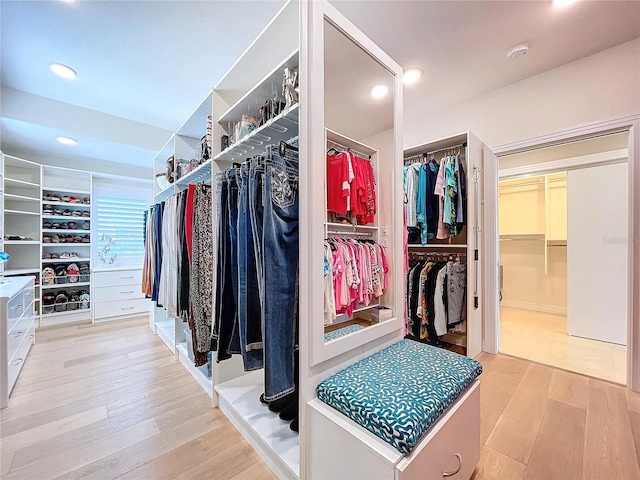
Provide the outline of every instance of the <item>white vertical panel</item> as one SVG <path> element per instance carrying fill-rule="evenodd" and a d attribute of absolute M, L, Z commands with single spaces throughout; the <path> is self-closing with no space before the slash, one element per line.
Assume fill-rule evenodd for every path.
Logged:
<path fill-rule="evenodd" d="M 628 217 L 628 165 L 623 163 L 570 171 L 568 175 L 568 228 L 567 251 L 568 314 L 567 325 L 569 335 L 626 345 L 627 341 L 628 281 L 628 243 L 629 238 Z"/>

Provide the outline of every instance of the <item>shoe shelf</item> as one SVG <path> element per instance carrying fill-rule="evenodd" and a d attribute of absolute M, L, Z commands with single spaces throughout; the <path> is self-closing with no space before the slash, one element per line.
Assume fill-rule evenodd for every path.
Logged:
<path fill-rule="evenodd" d="M 81 203 L 77 203 L 57 201 L 42 200 L 42 203 L 46 205 L 59 206 L 72 206 L 75 208 L 79 207 L 90 208 L 91 204 Z M 40 201 L 40 199 L 36 199 L 34 200 Z"/>
<path fill-rule="evenodd" d="M 244 158 L 253 155 L 252 150 L 255 153 L 263 151 L 267 144 L 277 144 L 281 141 L 287 141 L 298 134 L 299 105 L 295 104 L 244 137 L 239 141 L 228 147 L 214 157 L 214 161 L 232 161 Z"/>
<path fill-rule="evenodd" d="M 90 220 L 91 217 L 84 216 L 62 215 L 42 215 L 43 220 L 44 219 L 57 219 L 69 221 L 79 221 Z"/>
<path fill-rule="evenodd" d="M 72 287 L 90 286 L 90 282 L 74 282 L 72 283 L 59 283 L 51 285 L 41 285 L 42 290 L 43 289 L 56 289 L 54 288 L 62 289 Z"/>
<path fill-rule="evenodd" d="M 83 190 L 69 189 L 66 188 L 64 189 L 48 187 L 43 187 L 43 192 L 51 194 L 52 193 L 58 195 L 58 196 L 67 194 L 78 195 L 91 195 L 90 191 Z"/>
<path fill-rule="evenodd" d="M 56 234 L 61 233 L 90 234 L 90 230 L 76 229 L 65 229 L 59 228 L 61 229 L 43 229 L 42 232 L 45 233 L 51 233 Z"/>
<path fill-rule="evenodd" d="M 90 312 L 90 308 L 77 308 L 77 309 L 61 311 L 62 312 L 44 313 L 41 314 L 43 318 L 50 318 L 70 315 L 72 314 L 85 313 Z M 69 303 L 79 303 L 77 302 L 68 302 L 63 305 L 68 306 Z"/>
<path fill-rule="evenodd" d="M 6 245 L 39 245 L 41 242 L 33 240 L 28 241 L 24 240 L 5 240 L 4 243 Z"/>
<path fill-rule="evenodd" d="M 40 261 L 44 264 L 67 263 L 86 262 L 90 262 L 92 260 L 89 258 L 84 258 L 75 257 L 71 258 L 65 258 L 47 259 L 43 259 Z"/>

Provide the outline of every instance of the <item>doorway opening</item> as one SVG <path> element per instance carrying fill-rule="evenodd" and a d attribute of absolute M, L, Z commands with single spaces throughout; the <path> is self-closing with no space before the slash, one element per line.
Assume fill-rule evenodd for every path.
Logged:
<path fill-rule="evenodd" d="M 500 313 L 500 352 L 544 364 L 626 385 L 627 371 L 628 269 L 629 216 L 628 211 L 628 131 L 505 156 L 499 158 Z"/>

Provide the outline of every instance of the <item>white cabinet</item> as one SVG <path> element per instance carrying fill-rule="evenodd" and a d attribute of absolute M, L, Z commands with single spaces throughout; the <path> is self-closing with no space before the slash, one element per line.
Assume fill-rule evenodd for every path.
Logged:
<path fill-rule="evenodd" d="M 8 279 L 6 284 L 0 286 L 0 327 L 1 331 L 0 344 L 0 408 L 8 407 L 8 399 L 26 359 L 30 349 L 35 340 L 35 330 L 36 316 L 34 312 L 34 277 L 16 277 Z"/>
<path fill-rule="evenodd" d="M 143 270 L 139 268 L 129 268 L 127 269 L 103 270 L 94 270 L 93 275 L 93 283 L 94 287 L 92 296 L 94 312 L 94 318 L 96 322 L 108 320 L 114 320 L 126 316 L 145 314 L 149 311 L 149 302 L 141 291 L 140 284 Z"/>

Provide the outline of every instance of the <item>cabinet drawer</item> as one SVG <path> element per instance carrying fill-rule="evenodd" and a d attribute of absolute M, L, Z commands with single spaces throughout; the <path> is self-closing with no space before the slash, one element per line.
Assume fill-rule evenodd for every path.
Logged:
<path fill-rule="evenodd" d="M 12 358 L 19 345 L 27 335 L 27 333 L 33 324 L 35 316 L 32 307 L 29 307 L 32 311 L 25 311 L 23 316 L 17 321 L 13 329 L 8 333 L 7 342 L 7 358 Z"/>
<path fill-rule="evenodd" d="M 480 385 L 477 381 L 436 424 L 433 430 L 423 437 L 417 447 L 396 466 L 397 470 L 396 480 L 424 480 L 441 479 L 447 474 L 447 478 L 453 480 L 469 479 L 473 473 L 479 460 L 480 452 Z"/>
<path fill-rule="evenodd" d="M 141 286 L 137 284 L 135 285 L 128 285 L 108 287 L 97 287 L 94 291 L 94 302 L 106 302 L 128 300 L 144 298 L 144 295 L 141 291 Z"/>
<path fill-rule="evenodd" d="M 112 271 L 104 272 L 95 272 L 94 277 L 94 283 L 96 287 L 104 287 L 126 285 L 141 285 L 142 275 L 142 269 L 133 269 L 131 270 Z"/>
<path fill-rule="evenodd" d="M 105 318 L 114 316 L 127 315 L 138 313 L 148 313 L 149 309 L 149 299 L 144 298 L 130 300 L 101 303 L 94 303 L 94 315 L 96 319 Z"/>
<path fill-rule="evenodd" d="M 26 305 L 24 299 L 24 290 L 19 293 L 7 303 L 7 330 L 10 331 L 18 320 L 20 319 L 25 310 Z"/>
<path fill-rule="evenodd" d="M 13 387 L 25 362 L 30 349 L 33 343 L 33 336 L 35 333 L 35 322 L 33 322 L 31 326 L 26 332 L 25 337 L 18 347 L 8 364 L 8 387 L 7 391 L 9 395 Z"/>

